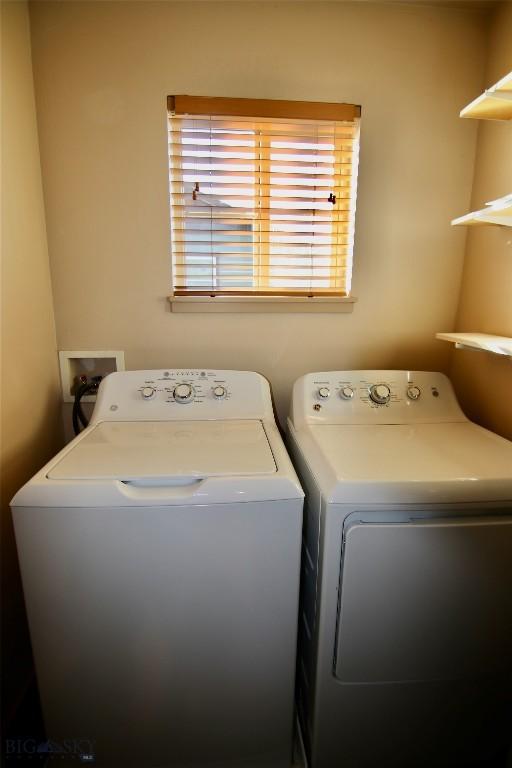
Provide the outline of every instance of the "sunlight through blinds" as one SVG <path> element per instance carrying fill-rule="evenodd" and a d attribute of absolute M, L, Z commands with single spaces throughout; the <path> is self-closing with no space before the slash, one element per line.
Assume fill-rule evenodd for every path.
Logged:
<path fill-rule="evenodd" d="M 228 295 L 245 296 L 346 296 L 350 294 L 358 161 L 360 107 L 344 104 L 269 101 L 169 96 L 169 158 L 174 296 Z"/>

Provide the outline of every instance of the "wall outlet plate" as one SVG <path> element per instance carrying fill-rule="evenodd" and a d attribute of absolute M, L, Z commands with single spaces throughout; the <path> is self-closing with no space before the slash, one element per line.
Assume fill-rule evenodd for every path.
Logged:
<path fill-rule="evenodd" d="M 59 351 L 59 359 L 62 390 L 64 402 L 74 402 L 74 396 L 79 376 L 85 374 L 90 378 L 94 376 L 105 376 L 112 372 L 125 370 L 124 351 L 107 351 L 103 350 L 85 351 L 71 350 L 73 351 Z M 95 402 L 95 395 L 89 395 L 82 398 L 82 402 Z"/>

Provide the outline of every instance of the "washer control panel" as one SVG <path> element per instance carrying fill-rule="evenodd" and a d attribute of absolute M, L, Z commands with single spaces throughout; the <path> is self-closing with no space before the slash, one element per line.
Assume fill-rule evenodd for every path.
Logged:
<path fill-rule="evenodd" d="M 268 381 L 258 373 L 252 372 L 203 369 L 170 369 L 154 371 L 126 371 L 110 374 L 101 383 L 92 421 L 107 420 L 187 420 L 235 418 L 242 419 L 259 418 L 274 418 Z"/>
<path fill-rule="evenodd" d="M 150 371 L 151 376 L 141 381 L 136 389 L 140 394 L 142 401 L 148 402 L 157 398 L 161 401 L 182 405 L 202 403 L 208 400 L 215 401 L 228 401 L 232 396 L 232 389 L 228 376 L 221 375 L 224 372 L 204 371 L 164 371 L 156 375 Z"/>
<path fill-rule="evenodd" d="M 307 374 L 295 383 L 292 404 L 292 423 L 300 422 L 346 424 L 371 424 L 449 421 L 466 420 L 457 402 L 450 380 L 443 373 L 431 372 L 377 370 L 373 371 L 344 371 Z"/>

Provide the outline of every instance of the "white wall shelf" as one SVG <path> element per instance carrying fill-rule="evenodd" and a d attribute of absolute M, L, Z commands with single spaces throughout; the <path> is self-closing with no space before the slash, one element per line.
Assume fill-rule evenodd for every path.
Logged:
<path fill-rule="evenodd" d="M 452 220 L 452 226 L 467 225 L 465 226 L 486 225 L 512 226 L 512 194 L 488 203 L 484 209 L 470 213 Z"/>
<path fill-rule="evenodd" d="M 512 71 L 460 111 L 460 117 L 467 118 L 499 120 L 512 120 Z"/>
<path fill-rule="evenodd" d="M 454 343 L 457 349 L 467 349 L 490 352 L 496 354 L 512 358 L 512 338 L 508 337 L 479 333 L 438 333 L 435 338 Z"/>

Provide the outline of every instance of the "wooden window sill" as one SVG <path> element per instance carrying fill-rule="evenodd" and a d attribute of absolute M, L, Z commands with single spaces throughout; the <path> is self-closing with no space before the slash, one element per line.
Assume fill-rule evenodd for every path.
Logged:
<path fill-rule="evenodd" d="M 260 297 L 220 296 L 216 297 L 192 296 L 169 296 L 170 307 L 172 312 L 192 313 L 264 313 L 268 314 L 277 313 L 351 313 L 357 299 L 353 297 L 290 297 Z"/>

